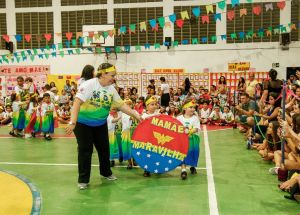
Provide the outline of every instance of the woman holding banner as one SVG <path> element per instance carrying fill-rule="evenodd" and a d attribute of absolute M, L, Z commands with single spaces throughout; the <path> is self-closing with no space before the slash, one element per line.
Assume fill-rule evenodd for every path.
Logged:
<path fill-rule="evenodd" d="M 135 118 L 139 121 L 141 121 L 141 117 L 122 101 L 116 90 L 113 86 L 116 74 L 116 68 L 112 65 L 108 63 L 104 63 L 99 66 L 96 77 L 85 82 L 80 86 L 75 98 L 72 111 L 70 124 L 66 129 L 66 133 L 71 134 L 74 130 L 78 145 L 78 172 L 79 170 L 78 185 L 79 189 L 86 189 L 90 180 L 91 162 L 92 154 L 94 145 L 97 151 L 100 164 L 100 174 L 109 180 L 115 180 L 117 179 L 112 173 L 110 168 L 108 135 L 107 120 L 111 106 L 113 106 L 119 109 L 123 112 Z"/>

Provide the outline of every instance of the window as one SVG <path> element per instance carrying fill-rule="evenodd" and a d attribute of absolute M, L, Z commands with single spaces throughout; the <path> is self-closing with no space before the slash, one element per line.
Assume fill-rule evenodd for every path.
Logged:
<path fill-rule="evenodd" d="M 52 6 L 52 0 L 15 0 L 15 7 L 18 8 L 35 7 L 47 7 Z"/>
<path fill-rule="evenodd" d="M 296 30 L 294 29 L 291 30 L 291 40 L 294 41 L 298 41 L 299 39 L 299 37 L 300 33 L 299 35 L 300 28 L 299 30 L 298 25 L 300 18 L 300 9 L 299 4 L 300 4 L 298 0 L 294 0 L 290 3 L 292 4 L 291 9 L 291 23 L 296 25 Z"/>
<path fill-rule="evenodd" d="M 0 8 L 6 8 L 6 0 L 0 0 Z"/>
<path fill-rule="evenodd" d="M 100 25 L 107 24 L 107 10 L 103 9 L 101 10 L 92 10 L 72 11 L 65 11 L 61 13 L 62 27 L 62 41 L 64 46 L 66 46 L 65 42 L 66 43 L 67 39 L 65 35 L 66 32 L 71 32 L 73 33 L 73 37 L 71 38 L 75 39 L 76 33 L 77 32 L 82 32 L 82 26 L 85 25 Z M 77 44 L 78 46 L 78 41 Z"/>
<path fill-rule="evenodd" d="M 51 12 L 42 12 L 40 13 L 35 12 L 31 13 L 16 13 L 16 33 L 22 35 L 22 40 L 19 42 L 17 42 L 17 48 L 20 49 L 28 49 L 45 47 L 47 44 L 51 45 L 53 44 L 53 13 Z M 48 33 L 52 34 L 51 40 L 48 43 L 43 35 L 47 33 Z M 25 33 L 26 34 L 32 34 L 30 42 L 26 42 L 24 38 Z"/>
<path fill-rule="evenodd" d="M 152 2 L 161 2 L 164 0 L 114 0 L 115 5 L 116 4 L 129 3 L 137 3 Z"/>
<path fill-rule="evenodd" d="M 6 35 L 7 33 L 6 18 L 6 14 L 4 13 L 0 13 L 0 35 Z M 0 49 L 5 49 L 5 41 L 2 39 L 1 38 Z"/>
<path fill-rule="evenodd" d="M 157 24 L 158 22 L 157 18 L 164 16 L 163 15 L 163 7 L 153 7 L 151 8 L 135 8 L 115 9 L 114 12 L 115 28 L 119 28 L 122 26 L 126 26 L 126 35 L 120 35 L 115 36 L 117 46 L 131 45 L 132 46 L 139 45 L 144 46 L 142 45 L 148 44 L 152 45 L 156 43 L 163 44 L 163 29 L 159 26 L 157 32 L 153 30 L 150 25 L 149 20 L 156 19 Z M 130 34 L 128 32 L 130 23 L 136 25 L 135 35 L 134 33 Z M 147 26 L 147 31 L 140 32 L 140 23 L 145 21 Z"/>
<path fill-rule="evenodd" d="M 180 43 L 184 40 L 188 40 L 188 44 L 192 44 L 192 39 L 197 38 L 199 44 L 211 44 L 216 42 L 211 40 L 211 36 L 215 36 L 216 34 L 216 23 L 214 19 L 214 15 L 210 13 L 209 16 L 209 24 L 205 23 L 203 25 L 201 15 L 199 17 L 195 17 L 192 13 L 192 9 L 198 6 L 177 6 L 173 8 L 176 15 L 177 19 L 181 18 L 181 12 L 186 11 L 187 11 L 190 19 L 189 20 L 185 19 L 184 24 L 182 28 L 179 28 L 175 23 L 174 26 L 174 40 L 179 42 Z M 206 15 L 206 7 L 204 6 L 199 6 L 201 11 Z M 207 42 L 202 42 L 202 41 L 203 36 L 207 38 Z M 216 8 L 214 4 L 214 11 L 216 11 Z"/>
<path fill-rule="evenodd" d="M 61 5 L 64 6 L 79 5 L 88 5 L 103 4 L 107 4 L 107 0 L 61 0 Z"/>
<path fill-rule="evenodd" d="M 280 11 L 276 4 L 273 1 L 273 10 L 266 11 L 266 4 L 270 4 L 272 2 L 268 2 L 264 3 L 255 3 L 251 4 L 247 3 L 239 4 L 241 5 L 233 7 L 231 5 L 227 5 L 227 13 L 230 9 L 235 11 L 235 18 L 231 21 L 227 19 L 227 43 L 234 43 L 269 42 L 274 42 L 279 41 L 279 34 L 274 34 L 273 29 L 280 25 Z M 261 15 L 256 15 L 252 13 L 252 8 L 257 5 L 261 6 Z M 240 9 L 245 9 L 243 8 L 247 9 L 247 15 L 240 17 Z M 256 35 L 256 37 L 246 37 L 247 33 L 252 30 Z M 257 34 L 262 27 L 265 31 L 263 32 L 264 36 L 262 38 Z M 269 36 L 267 36 L 266 30 L 270 27 L 272 27 L 272 34 Z M 237 39 L 232 39 L 231 36 L 232 33 L 236 33 Z M 239 33 L 244 31 L 244 37 L 242 40 Z"/>

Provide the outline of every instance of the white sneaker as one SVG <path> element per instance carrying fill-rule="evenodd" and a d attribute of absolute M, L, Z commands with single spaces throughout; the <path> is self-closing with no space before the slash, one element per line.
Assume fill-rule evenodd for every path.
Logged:
<path fill-rule="evenodd" d="M 88 185 L 88 183 L 78 183 L 78 188 L 81 190 L 87 189 Z"/>
<path fill-rule="evenodd" d="M 117 177 L 115 175 L 111 175 L 107 177 L 104 177 L 108 180 L 112 181 L 117 180 Z"/>
<path fill-rule="evenodd" d="M 269 169 L 269 172 L 274 175 L 277 175 L 278 173 L 278 171 L 279 167 L 273 167 Z"/>
<path fill-rule="evenodd" d="M 32 137 L 31 134 L 27 134 L 26 132 L 25 137 L 26 138 L 31 138 Z"/>

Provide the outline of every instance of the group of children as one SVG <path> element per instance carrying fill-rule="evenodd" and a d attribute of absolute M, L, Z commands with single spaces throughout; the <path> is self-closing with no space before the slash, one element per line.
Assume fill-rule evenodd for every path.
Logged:
<path fill-rule="evenodd" d="M 131 151 L 131 137 L 137 124 L 131 117 L 123 113 L 119 113 L 114 109 L 112 109 L 109 116 L 107 120 L 108 124 L 108 128 L 110 145 L 110 154 L 111 166 L 114 166 L 115 162 L 115 159 L 119 159 L 120 162 L 124 161 L 128 161 L 127 169 L 131 169 L 135 163 Z M 173 115 L 173 117 L 178 119 L 184 126 L 189 137 L 189 150 L 187 156 L 183 162 L 181 166 L 181 177 L 184 181 L 187 177 L 186 165 L 191 166 L 190 170 L 192 175 L 197 173 L 196 169 L 199 157 L 199 141 L 200 121 L 195 109 L 197 105 L 194 100 L 186 100 L 182 105 L 182 113 L 177 116 L 177 117 Z M 159 107 L 158 101 L 155 96 L 148 96 L 145 100 L 145 109 L 141 111 L 141 115 L 143 119 L 162 114 L 168 114 L 162 111 Z M 125 103 L 135 109 L 140 110 L 139 102 L 133 107 L 133 101 L 128 98 L 123 100 Z M 146 177 L 150 177 L 151 173 L 145 170 L 143 175 Z"/>
<path fill-rule="evenodd" d="M 46 140 L 52 140 L 50 134 L 54 133 L 54 128 L 55 106 L 51 101 L 49 93 L 44 93 L 42 98 L 39 98 L 37 94 L 21 93 L 22 94 L 11 93 L 12 113 L 12 130 L 8 133 L 15 137 L 21 137 L 25 136 L 25 138 L 34 137 L 37 135 L 35 134 L 43 133 Z M 9 111 L 10 104 L 6 104 L 6 111 Z"/>

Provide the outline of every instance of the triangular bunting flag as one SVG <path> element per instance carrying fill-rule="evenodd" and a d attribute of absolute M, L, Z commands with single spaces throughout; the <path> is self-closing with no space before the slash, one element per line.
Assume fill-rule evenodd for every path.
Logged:
<path fill-rule="evenodd" d="M 72 32 L 68 32 L 65 34 L 68 41 L 70 41 L 72 37 L 73 33 Z"/>
<path fill-rule="evenodd" d="M 150 49 L 150 43 L 149 45 L 148 43 L 144 45 L 145 49 Z"/>
<path fill-rule="evenodd" d="M 24 35 L 25 41 L 29 43 L 31 39 L 31 34 L 26 34 Z"/>
<path fill-rule="evenodd" d="M 70 41 L 66 41 L 65 43 L 67 48 L 70 48 Z"/>
<path fill-rule="evenodd" d="M 73 53 L 74 55 L 73 50 L 69 50 L 67 51 L 69 55 L 73 55 Z"/>
<path fill-rule="evenodd" d="M 273 4 L 271 3 L 267 4 L 265 4 L 266 13 L 267 12 L 270 10 L 272 11 L 273 9 Z"/>
<path fill-rule="evenodd" d="M 159 19 L 158 17 L 159 24 L 161 28 L 164 28 L 165 26 L 165 18 L 164 17 L 160 17 Z"/>
<path fill-rule="evenodd" d="M 3 35 L 2 38 L 7 42 L 11 41 L 10 40 L 10 37 L 7 35 Z"/>
<path fill-rule="evenodd" d="M 64 49 L 63 48 L 63 44 L 62 43 L 58 43 L 58 50 Z"/>
<path fill-rule="evenodd" d="M 18 35 L 20 34 L 16 35 L 15 34 L 15 38 L 17 42 L 20 42 L 22 39 L 22 35 Z"/>
<path fill-rule="evenodd" d="M 245 33 L 243 32 L 239 32 L 239 35 L 240 39 L 244 39 Z"/>
<path fill-rule="evenodd" d="M 201 40 L 202 43 L 207 43 L 207 37 L 202 37 Z"/>
<path fill-rule="evenodd" d="M 172 47 L 178 47 L 179 42 L 178 41 L 174 41 L 172 45 L 174 46 Z"/>
<path fill-rule="evenodd" d="M 142 46 L 139 45 L 135 46 L 135 51 L 141 51 L 141 47 Z"/>
<path fill-rule="evenodd" d="M 88 33 L 88 37 L 91 38 L 93 38 L 95 33 L 94 31 L 89 31 Z"/>
<path fill-rule="evenodd" d="M 56 45 L 54 44 L 52 44 L 52 47 L 51 47 L 53 51 L 56 50 Z"/>
<path fill-rule="evenodd" d="M 81 52 L 80 48 L 76 48 L 75 51 L 77 55 L 78 53 L 78 56 Z"/>
<path fill-rule="evenodd" d="M 75 47 L 76 47 L 77 43 L 76 39 L 72 39 L 72 46 Z"/>
<path fill-rule="evenodd" d="M 226 38 L 226 35 L 221 35 L 221 39 L 224 40 L 226 40 L 227 36 Z"/>
<path fill-rule="evenodd" d="M 235 7 L 235 6 L 240 4 L 239 0 L 231 0 L 232 8 Z"/>
<path fill-rule="evenodd" d="M 252 0 L 247 0 L 248 3 L 252 3 L 254 1 Z"/>
<path fill-rule="evenodd" d="M 261 11 L 261 6 L 257 5 L 258 6 L 254 6 L 253 9 L 253 13 L 256 15 L 260 15 Z"/>
<path fill-rule="evenodd" d="M 192 44 L 198 44 L 198 39 L 196 38 L 192 38 Z"/>
<path fill-rule="evenodd" d="M 146 31 L 147 29 L 146 22 L 144 21 L 145 22 L 140 22 L 140 31 L 143 32 L 141 31 Z"/>
<path fill-rule="evenodd" d="M 200 18 L 202 18 L 202 24 L 207 23 L 209 23 L 209 15 L 204 15 Z"/>
<path fill-rule="evenodd" d="M 136 27 L 136 25 L 134 24 L 130 24 L 129 26 L 129 30 L 130 32 L 128 33 L 135 33 Z"/>
<path fill-rule="evenodd" d="M 115 52 L 118 53 L 120 53 L 122 51 L 120 46 L 116 46 L 115 48 Z"/>
<path fill-rule="evenodd" d="M 182 28 L 184 23 L 185 22 L 181 19 L 177 19 L 176 21 L 176 25 L 180 28 Z"/>
<path fill-rule="evenodd" d="M 160 49 L 160 44 L 159 43 L 155 43 L 154 46 L 155 49 Z"/>
<path fill-rule="evenodd" d="M 185 45 L 189 44 L 189 40 L 187 39 L 185 39 L 181 41 L 182 46 L 183 45 Z"/>
<path fill-rule="evenodd" d="M 30 57 L 31 61 L 34 61 L 35 57 L 35 55 L 31 55 Z"/>
<path fill-rule="evenodd" d="M 65 53 L 64 55 L 64 51 L 60 51 L 59 53 L 61 57 L 64 57 Z"/>
<path fill-rule="evenodd" d="M 211 35 L 211 41 L 215 43 L 217 40 L 217 36 L 213 35 L 212 37 Z"/>
<path fill-rule="evenodd" d="M 149 20 L 150 25 L 152 29 L 156 27 L 156 19 L 153 19 Z"/>
<path fill-rule="evenodd" d="M 206 10 L 208 15 L 211 11 L 212 15 L 214 13 L 213 6 L 214 5 L 206 5 Z"/>
<path fill-rule="evenodd" d="M 37 49 L 35 48 L 34 47 L 33 51 L 36 56 L 38 53 Z"/>
<path fill-rule="evenodd" d="M 226 6 L 226 4 L 225 0 L 223 1 L 221 1 L 217 3 L 218 7 L 222 10 L 224 10 Z"/>
<path fill-rule="evenodd" d="M 47 53 L 45 53 L 45 58 L 48 59 L 49 58 L 49 54 Z"/>
<path fill-rule="evenodd" d="M 78 39 L 78 38 L 83 36 L 83 33 L 81 32 L 76 32 L 76 39 Z"/>
<path fill-rule="evenodd" d="M 227 16 L 228 20 L 232 21 L 234 19 L 235 15 L 235 11 L 233 10 L 228 10 L 227 12 Z"/>
<path fill-rule="evenodd" d="M 244 16 L 242 15 L 247 15 L 247 9 L 246 8 L 242 8 L 241 10 L 240 8 L 240 17 Z"/>
<path fill-rule="evenodd" d="M 189 16 L 187 11 L 183 11 L 182 10 L 181 15 L 182 20 L 189 19 Z"/>
<path fill-rule="evenodd" d="M 40 54 L 38 55 L 39 59 L 43 59 L 43 54 Z"/>
<path fill-rule="evenodd" d="M 237 39 L 237 37 L 236 33 L 232 33 L 230 34 L 231 38 L 232 39 Z"/>
<path fill-rule="evenodd" d="M 103 37 L 106 39 L 109 35 L 109 32 L 108 31 L 104 31 L 103 33 Z M 98 34 L 99 35 L 99 39 L 100 39 L 100 35 Z M 134 29 L 134 31 L 135 31 L 135 30 Z"/>
<path fill-rule="evenodd" d="M 47 42 L 49 42 L 51 40 L 52 36 L 52 34 L 44 34 L 44 36 Z"/>
<path fill-rule="evenodd" d="M 281 10 L 283 10 L 285 8 L 286 2 L 284 1 L 280 1 L 282 2 L 277 2 L 277 7 Z"/>
<path fill-rule="evenodd" d="M 176 19 L 176 14 L 175 13 L 171 15 L 169 15 L 169 20 L 173 23 L 175 23 Z"/>
<path fill-rule="evenodd" d="M 214 15 L 214 19 L 215 21 L 220 20 L 221 22 L 221 13 L 217 13 L 215 14 Z"/>
<path fill-rule="evenodd" d="M 125 52 L 130 53 L 130 45 L 127 45 L 125 46 L 124 47 Z"/>
<path fill-rule="evenodd" d="M 199 17 L 201 13 L 201 9 L 198 7 L 196 7 L 192 9 L 192 12 L 194 16 Z"/>
<path fill-rule="evenodd" d="M 158 29 L 158 24 L 157 22 L 154 28 L 152 28 L 152 31 L 156 31 L 157 33 Z"/>

